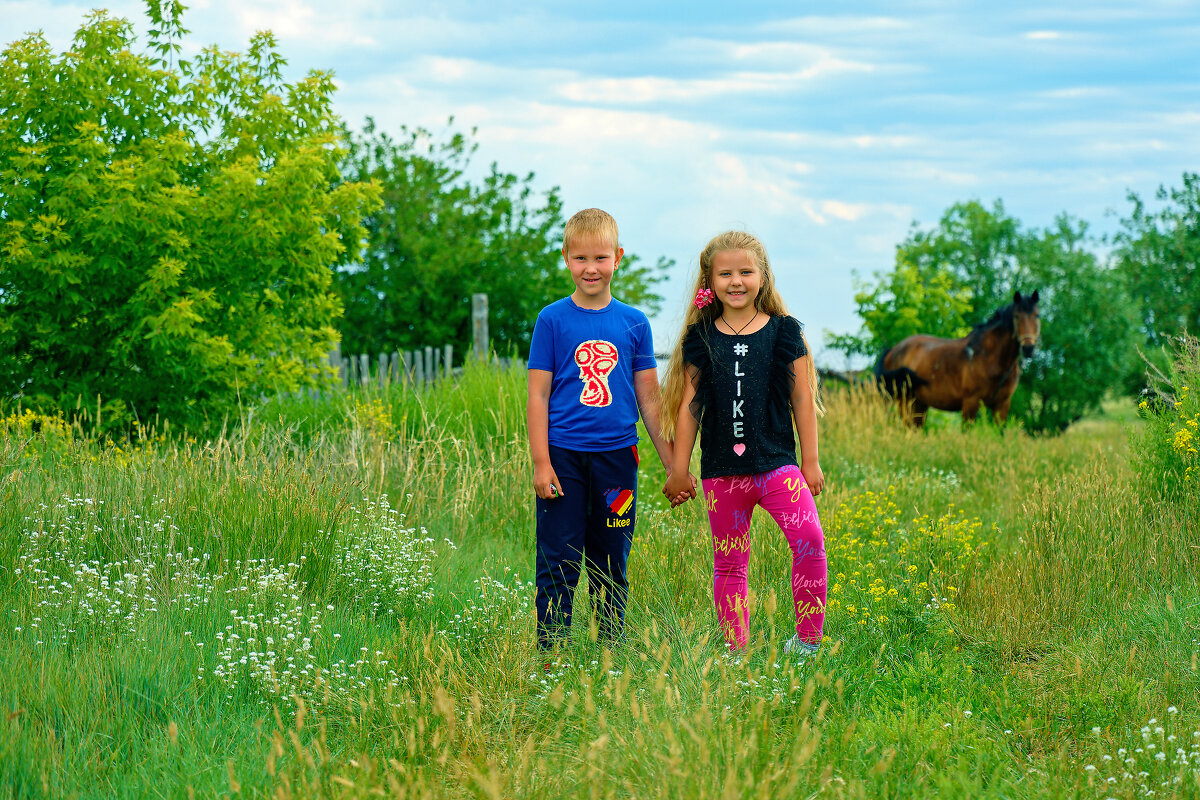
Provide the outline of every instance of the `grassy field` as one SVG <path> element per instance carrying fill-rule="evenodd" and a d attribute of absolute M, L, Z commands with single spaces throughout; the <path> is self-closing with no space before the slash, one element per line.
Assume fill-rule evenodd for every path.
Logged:
<path fill-rule="evenodd" d="M 265 403 L 213 441 L 149 434 L 132 444 L 105 445 L 48 420 L 10 416 L 0 436 L 0 797 L 577 797 L 1200 797 L 1200 512 L 1194 498 L 1161 492 L 1135 465 L 1141 420 L 1122 404 L 1054 439 L 946 423 L 922 434 L 903 430 L 876 397 L 848 392 L 831 397 L 820 446 L 829 486 L 818 502 L 827 538 L 831 585 L 824 647 L 817 659 L 798 665 L 778 651 L 791 629 L 787 547 L 764 514 L 753 523 L 751 649 L 739 659 L 723 654 L 711 604 L 711 545 L 699 502 L 670 511 L 660 496 L 660 465 L 644 458 L 626 643 L 612 651 L 597 646 L 589 617 L 577 618 L 575 638 L 548 673 L 533 653 L 531 472 L 523 436 L 524 374 L 471 367 L 461 381 L 419 395 L 397 392 Z"/>

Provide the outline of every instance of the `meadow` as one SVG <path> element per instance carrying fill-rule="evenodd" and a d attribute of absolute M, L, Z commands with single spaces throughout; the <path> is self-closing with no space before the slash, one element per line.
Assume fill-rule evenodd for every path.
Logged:
<path fill-rule="evenodd" d="M 581 595 L 573 640 L 546 671 L 533 649 L 531 468 L 524 436 L 525 373 L 470 363 L 461 379 L 418 392 L 401 389 L 265 401 L 209 439 L 147 429 L 127 442 L 105 442 L 59 420 L 14 411 L 0 430 L 0 798 L 71 797 L 851 797 L 1200 797 L 1200 514 L 1191 475 L 1160 480 L 1152 427 L 1182 442 L 1196 418 L 1145 422 L 1127 400 L 1055 438 L 944 421 L 923 433 L 904 429 L 878 398 L 863 391 L 832 392 L 821 428 L 821 458 L 829 486 L 817 502 L 827 538 L 830 585 L 825 644 L 816 658 L 800 663 L 779 650 L 791 631 L 787 547 L 763 513 L 753 526 L 751 646 L 739 657 L 724 652 L 711 603 L 711 546 L 700 502 L 671 511 L 660 494 L 663 473 L 653 456 L 642 460 L 626 642 L 601 647 Z"/>

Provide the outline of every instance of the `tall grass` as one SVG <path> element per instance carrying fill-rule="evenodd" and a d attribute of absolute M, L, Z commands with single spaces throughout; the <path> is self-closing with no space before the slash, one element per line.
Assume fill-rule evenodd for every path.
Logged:
<path fill-rule="evenodd" d="M 523 439 L 524 375 L 471 365 L 463 379 L 425 392 L 372 390 L 323 400 L 283 399 L 264 404 L 218 439 L 198 442 L 152 434 L 117 448 L 50 421 L 9 417 L 0 440 L 0 797 L 82 796 L 517 797 L 929 797 L 1200 797 L 1200 685 L 1197 681 L 1200 545 L 1195 506 L 1176 494 L 1156 493 L 1140 469 L 1146 427 L 1099 421 L 1085 434 L 1041 439 L 985 427 L 908 431 L 869 393 L 833 394 L 820 443 L 829 486 L 818 503 L 826 533 L 831 583 L 825 646 L 816 658 L 800 664 L 779 651 L 792 626 L 787 547 L 764 514 L 752 526 L 750 648 L 737 658 L 724 653 L 711 604 L 711 543 L 699 502 L 671 511 L 658 493 L 664 476 L 653 456 L 643 459 L 626 642 L 610 649 L 598 645 L 586 602 L 571 641 L 546 668 L 533 649 L 532 524 L 527 447 Z"/>

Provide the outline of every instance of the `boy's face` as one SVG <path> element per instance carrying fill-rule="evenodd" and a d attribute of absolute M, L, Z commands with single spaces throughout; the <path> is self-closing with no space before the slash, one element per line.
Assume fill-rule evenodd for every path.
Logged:
<path fill-rule="evenodd" d="M 579 305 L 602 307 L 611 299 L 610 285 L 612 277 L 623 256 L 623 248 L 615 248 L 612 241 L 600 236 L 582 236 L 574 239 L 563 248 L 563 255 L 576 288 L 573 298 Z"/>

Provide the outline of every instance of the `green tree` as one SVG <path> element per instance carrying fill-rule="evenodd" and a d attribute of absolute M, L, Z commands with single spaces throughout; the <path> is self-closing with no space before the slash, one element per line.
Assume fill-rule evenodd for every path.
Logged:
<path fill-rule="evenodd" d="M 39 33 L 15 42 L 0 55 L 0 275 L 0 398 L 49 410 L 97 409 L 106 427 L 159 417 L 190 425 L 237 409 L 238 399 L 315 384 L 324 378 L 318 363 L 337 336 L 333 322 L 341 311 L 329 265 L 356 257 L 363 234 L 358 220 L 373 203 L 373 187 L 338 181 L 340 126 L 330 107 L 334 86 L 328 73 L 315 72 L 292 84 L 281 80 L 282 59 L 269 32 L 255 35 L 245 55 L 208 48 L 192 60 L 178 60 L 182 7 L 177 1 L 166 6 L 150 1 L 149 52 L 134 52 L 137 41 L 129 22 L 96 12 L 86 18 L 68 51 L 55 55 Z"/>
<path fill-rule="evenodd" d="M 1157 211 L 1150 211 L 1136 193 L 1130 193 L 1128 197 L 1133 206 L 1130 216 L 1122 221 L 1122 231 L 1117 235 L 1114 259 L 1130 297 L 1135 299 L 1137 323 L 1146 355 L 1164 372 L 1167 367 L 1167 354 L 1174 338 L 1185 332 L 1193 333 L 1200 330 L 1200 174 L 1184 173 L 1181 188 L 1159 187 L 1155 198 L 1164 205 Z M 1130 372 L 1129 389 L 1135 390 L 1146 383 L 1141 363 Z"/>
<path fill-rule="evenodd" d="M 477 146 L 471 136 L 456 131 L 442 137 L 424 129 L 403 129 L 398 139 L 379 131 L 369 119 L 361 137 L 351 136 L 352 146 L 344 171 L 349 181 L 375 181 L 382 189 L 383 206 L 363 220 L 369 235 L 363 263 L 339 267 L 336 280 L 347 312 L 342 324 L 344 353 L 375 353 L 429 345 L 454 344 L 457 352 L 465 354 L 471 343 L 471 294 L 489 294 L 489 330 L 495 350 L 527 354 L 537 312 L 549 302 L 572 292 L 573 286 L 560 254 L 563 219 L 562 205 L 555 188 L 538 197 L 533 189 L 533 173 L 522 177 L 499 170 L 494 163 L 485 178 L 474 183 L 466 177 Z M 635 255 L 627 255 L 613 287 L 619 298 L 655 314 L 662 300 L 654 291 L 672 262 L 661 259 L 653 266 L 643 265 Z"/>
<path fill-rule="evenodd" d="M 1013 399 L 1011 412 L 1033 431 L 1060 431 L 1089 412 L 1096 411 L 1107 394 L 1121 389 L 1123 377 L 1136 358 L 1134 310 L 1115 271 L 1100 263 L 1095 253 L 1083 246 L 1089 243 L 1086 223 L 1061 215 L 1050 229 L 1030 233 L 1023 242 L 1020 260 L 1029 284 L 1041 288 L 1042 340 L 1035 357 L 1024 364 L 1021 384 Z"/>
<path fill-rule="evenodd" d="M 1006 213 L 1002 201 L 997 199 L 990 210 L 977 201 L 953 204 L 944 214 L 936 227 L 926 232 L 915 228 L 908 239 L 898 247 L 898 258 L 917 267 L 924 276 L 947 272 L 975 303 L 972 311 L 977 314 L 993 304 L 1002 297 L 1011 297 L 1017 283 L 1027 276 L 1022 271 L 1021 250 L 1028 238 L 1018 221 Z"/>
<path fill-rule="evenodd" d="M 975 201 L 953 205 L 932 230 L 914 230 L 898 248 L 893 272 L 877 275 L 875 288 L 867 287 L 856 296 L 864 329 L 857 335 L 829 338 L 830 345 L 849 354 L 877 355 L 911 333 L 927 333 L 949 338 L 964 335 L 970 323 L 981 323 L 998 308 L 1011 302 L 1014 291 L 1041 290 L 1042 341 L 1036 356 L 1026 364 L 1010 413 L 1033 431 L 1059 431 L 1095 408 L 1109 391 L 1117 386 L 1132 357 L 1130 307 L 1117 274 L 1101 265 L 1093 252 L 1084 248 L 1088 241 L 1086 224 L 1063 215 L 1047 231 L 1027 230 L 996 201 L 991 210 Z"/>
<path fill-rule="evenodd" d="M 950 338 L 966 335 L 970 327 L 964 322 L 972 307 L 969 291 L 957 285 L 950 272 L 926 269 L 925 275 L 917 265 L 900 262 L 892 273 L 878 276 L 880 282 L 875 286 L 863 285 L 855 296 L 858 312 L 863 321 L 863 329 L 859 334 L 829 335 L 826 344 L 849 355 L 877 356 L 892 345 L 911 335 L 925 333 Z"/>

